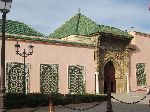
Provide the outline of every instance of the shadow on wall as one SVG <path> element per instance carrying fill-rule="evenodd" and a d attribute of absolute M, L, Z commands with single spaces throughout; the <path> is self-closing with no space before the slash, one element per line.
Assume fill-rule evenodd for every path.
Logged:
<path fill-rule="evenodd" d="M 136 45 L 130 44 L 129 49 L 135 53 L 136 53 L 141 51 Z"/>

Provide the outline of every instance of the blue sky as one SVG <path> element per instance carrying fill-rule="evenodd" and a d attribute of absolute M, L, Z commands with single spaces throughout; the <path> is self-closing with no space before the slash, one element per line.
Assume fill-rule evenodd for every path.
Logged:
<path fill-rule="evenodd" d="M 81 13 L 99 24 L 115 27 L 125 30 L 132 31 L 131 27 L 134 26 L 134 30 L 147 33 L 150 33 L 150 10 L 149 12 L 148 7 L 150 4 L 150 0 L 13 0 L 11 11 L 7 16 L 7 19 L 23 22 L 36 29 L 46 35 L 48 35 L 77 13 L 79 8 L 81 9 Z"/>

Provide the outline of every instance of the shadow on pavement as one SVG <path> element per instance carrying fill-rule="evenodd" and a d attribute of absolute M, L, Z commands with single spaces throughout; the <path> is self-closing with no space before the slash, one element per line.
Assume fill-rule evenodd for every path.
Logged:
<path fill-rule="evenodd" d="M 119 102 L 112 102 L 113 111 L 116 112 L 150 112 L 150 109 L 149 104 L 123 104 Z M 99 103 L 101 104 L 91 109 L 82 111 L 76 110 L 74 110 L 68 109 L 60 105 L 59 106 L 55 106 L 55 112 L 106 112 L 106 108 L 107 102 L 101 102 L 103 103 Z M 77 109 L 88 108 L 90 106 L 94 105 L 96 102 L 92 103 L 88 103 L 78 104 L 73 104 L 67 105 L 67 106 Z M 7 112 L 29 112 L 34 108 L 27 108 L 23 109 L 19 109 L 7 110 Z M 48 107 L 42 107 L 37 110 L 34 112 L 48 112 Z"/>

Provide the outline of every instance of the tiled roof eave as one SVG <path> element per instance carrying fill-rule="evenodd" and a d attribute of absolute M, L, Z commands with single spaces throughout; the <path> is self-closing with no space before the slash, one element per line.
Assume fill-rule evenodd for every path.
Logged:
<path fill-rule="evenodd" d="M 127 39 L 132 40 L 134 37 L 130 35 L 127 35 L 129 36 L 115 34 L 106 32 L 99 32 L 100 35 L 109 35 L 115 38 L 122 39 Z"/>
<path fill-rule="evenodd" d="M 119 35 L 111 33 L 106 32 L 108 33 L 104 32 L 94 32 L 96 33 L 87 34 L 89 35 L 85 34 L 72 34 L 74 35 L 85 36 L 89 37 L 95 35 L 104 34 L 112 36 L 119 39 L 131 39 L 131 41 L 134 37 L 130 35 L 128 36 L 123 35 Z M 56 39 L 61 39 L 72 35 L 68 35 L 64 37 L 59 37 Z M 55 39 L 57 38 L 53 38 L 51 39 Z M 50 38 L 52 37 L 47 37 Z"/>
<path fill-rule="evenodd" d="M 81 46 L 85 47 L 83 46 L 88 47 L 95 47 L 95 45 L 93 44 L 79 43 L 75 42 L 71 42 L 57 39 L 58 40 L 54 39 L 48 39 L 41 37 L 37 38 L 33 38 L 29 36 L 23 37 L 25 36 L 18 36 L 10 35 L 6 35 L 7 39 L 20 40 L 30 41 L 39 42 L 53 43 L 57 43 L 60 44 L 58 43 L 63 44 L 68 44 L 76 46 Z"/>
<path fill-rule="evenodd" d="M 134 31 L 136 35 L 145 36 L 146 37 L 150 37 L 150 34 L 137 31 Z"/>
<path fill-rule="evenodd" d="M 14 37 L 18 37 L 19 36 L 24 37 L 37 38 L 45 38 L 45 36 L 32 36 L 24 35 L 14 34 L 6 33 L 5 36 L 8 37 L 6 36 L 10 37 L 10 36 Z M 2 34 L 3 33 L 0 33 L 0 37 Z"/>

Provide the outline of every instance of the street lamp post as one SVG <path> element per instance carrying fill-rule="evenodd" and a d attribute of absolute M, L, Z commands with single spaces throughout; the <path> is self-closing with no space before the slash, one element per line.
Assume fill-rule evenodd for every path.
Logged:
<path fill-rule="evenodd" d="M 1 73 L 0 88 L 0 112 L 6 112 L 6 108 L 5 101 L 6 98 L 4 97 L 6 96 L 5 91 L 6 90 L 5 87 L 5 26 L 6 18 L 6 14 L 10 12 L 10 11 L 12 0 L 0 0 L 0 10 L 2 14 L 2 39 L 1 54 Z"/>
<path fill-rule="evenodd" d="M 29 50 L 28 54 L 25 49 L 24 49 L 23 53 L 21 53 L 19 52 L 20 44 L 19 46 L 18 41 L 15 45 L 16 50 L 16 54 L 24 58 L 24 67 L 23 80 L 23 92 L 25 95 L 26 91 L 26 83 L 25 82 L 26 78 L 25 65 L 25 58 L 28 57 L 28 56 L 33 54 L 33 47 L 35 47 L 30 44 L 29 47 L 28 45 Z"/>

